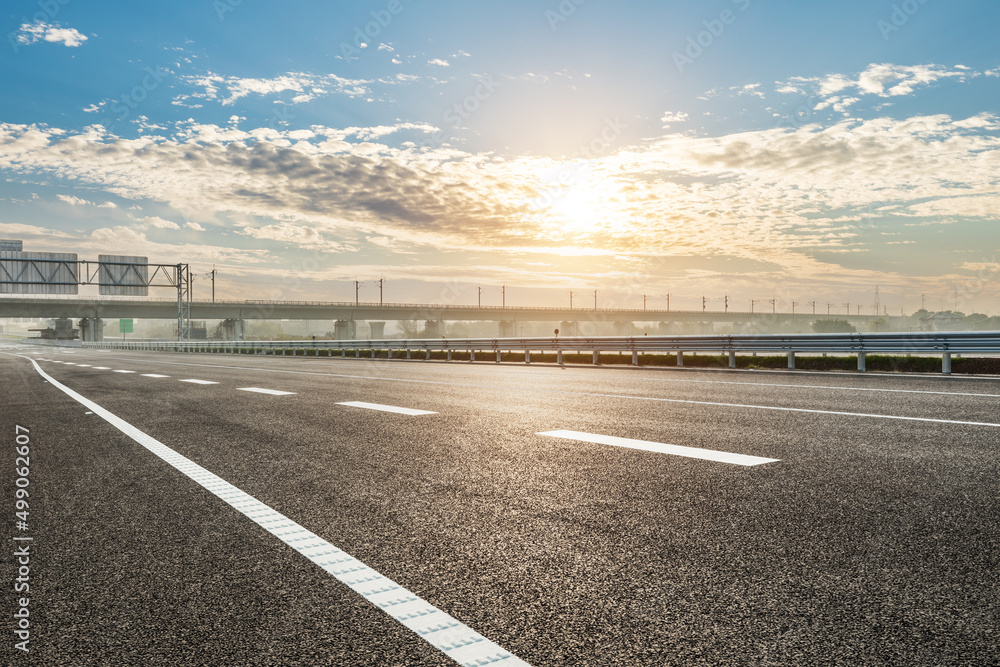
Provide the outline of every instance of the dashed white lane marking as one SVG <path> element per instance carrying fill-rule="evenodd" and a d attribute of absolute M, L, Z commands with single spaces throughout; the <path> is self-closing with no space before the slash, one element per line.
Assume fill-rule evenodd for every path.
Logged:
<path fill-rule="evenodd" d="M 369 409 L 395 413 L 414 416 L 419 415 L 438 414 L 436 412 L 399 407 L 354 401 L 352 402 L 341 402 L 336 404 L 341 405 Z"/>
<path fill-rule="evenodd" d="M 158 378 L 166 378 L 170 377 L 170 376 L 159 374 L 150 373 L 148 374 L 142 374 L 143 377 Z"/>
<path fill-rule="evenodd" d="M 181 382 L 203 385 L 208 385 L 219 384 L 218 382 L 212 381 L 203 380 L 195 379 L 182 379 Z"/>
<path fill-rule="evenodd" d="M 75 364 L 79 367 L 91 367 L 91 365 L 87 364 Z"/>
<path fill-rule="evenodd" d="M 222 500 L 359 594 L 463 667 L 494 665 L 498 667 L 532 667 L 527 663 L 400 585 L 285 516 L 173 450 L 107 410 L 50 377 L 31 358 L 23 357 L 32 362 L 37 372 L 66 394 L 91 410 L 126 435 Z"/>
<path fill-rule="evenodd" d="M 290 395 L 295 395 L 297 392 L 291 392 L 268 389 L 263 388 L 251 387 L 245 388 L 238 388 L 238 390 L 279 396 Z"/>
<path fill-rule="evenodd" d="M 753 466 L 780 461 L 781 460 L 725 452 L 714 450 L 682 446 L 609 436 L 568 430 L 557 430 L 537 433 L 541 435 L 634 449 L 726 463 L 745 466 Z"/>
<path fill-rule="evenodd" d="M 110 367 L 108 367 L 94 366 L 93 369 L 98 370 L 110 370 Z"/>
<path fill-rule="evenodd" d="M 627 400 L 727 407 L 772 411 L 892 420 L 944 424 L 978 426 L 1000 428 L 1000 423 L 906 416 L 774 406 L 665 398 L 624 394 L 612 394 L 540 388 L 536 386 L 512 385 L 509 390 L 538 392 L 548 394 L 608 398 Z M 481 383 L 470 383 L 412 379 L 395 377 L 367 376 L 347 374 L 289 370 L 269 368 L 234 366 L 219 364 L 211 364 L 159 361 L 164 364 L 205 368 L 220 368 L 321 377 L 331 377 L 377 381 L 481 389 L 492 389 L 496 387 Z"/>
<path fill-rule="evenodd" d="M 134 373 L 137 371 L 127 370 L 114 370 L 113 372 L 118 373 L 129 374 Z"/>

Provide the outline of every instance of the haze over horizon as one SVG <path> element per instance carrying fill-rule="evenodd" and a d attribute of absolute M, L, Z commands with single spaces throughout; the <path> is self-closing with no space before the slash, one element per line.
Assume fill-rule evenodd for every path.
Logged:
<path fill-rule="evenodd" d="M 217 297 L 350 301 L 361 279 L 361 301 L 377 301 L 383 276 L 386 302 L 461 303 L 498 305 L 503 284 L 510 305 L 568 305 L 571 289 L 582 306 L 600 289 L 601 306 L 652 307 L 697 310 L 706 295 L 709 309 L 749 310 L 751 300 L 778 299 L 778 310 L 852 301 L 870 311 L 876 287 L 891 315 L 926 308 L 1000 314 L 1000 192 L 1000 57 L 994 37 L 1000 6 L 966 1 L 767 3 L 755 0 L 653 2 L 581 0 L 492 4 L 398 0 L 336 4 L 289 2 L 273 6 L 230 0 L 101 6 L 55 1 L 8 4 L 0 63 L 6 93 L 0 101 L 0 238 L 24 240 L 25 251 L 76 252 L 85 260 L 103 253 L 145 255 L 153 262 L 190 262 L 197 278 L 195 298 L 208 295 L 206 272 L 218 268 Z"/>

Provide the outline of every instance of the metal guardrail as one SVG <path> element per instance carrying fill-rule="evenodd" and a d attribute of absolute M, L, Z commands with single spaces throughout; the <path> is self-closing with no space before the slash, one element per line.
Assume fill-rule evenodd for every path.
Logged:
<path fill-rule="evenodd" d="M 423 351 L 429 359 L 431 351 L 447 351 L 449 361 L 453 351 L 470 352 L 470 360 L 474 362 L 476 352 L 495 352 L 498 363 L 502 352 L 524 352 L 526 363 L 530 363 L 530 352 L 557 352 L 557 363 L 563 363 L 564 352 L 592 353 L 595 365 L 601 352 L 631 352 L 633 365 L 638 365 L 640 352 L 672 352 L 677 354 L 678 366 L 683 366 L 684 352 L 707 352 L 728 353 L 730 367 L 736 367 L 736 352 L 767 352 L 788 354 L 788 368 L 794 369 L 796 353 L 845 353 L 858 355 L 858 371 L 865 371 L 865 355 L 875 353 L 940 354 L 942 358 L 942 373 L 951 373 L 951 354 L 1000 353 L 1000 332 L 883 333 L 763 335 L 568 337 L 372 340 L 222 341 L 147 341 L 143 342 L 109 341 L 83 343 L 85 348 L 191 352 L 223 352 L 275 354 L 279 350 L 313 350 L 340 351 L 342 357 L 352 350 L 357 357 L 363 352 L 386 351 L 390 359 L 394 351 L 405 352 L 408 359 L 414 351 Z"/>

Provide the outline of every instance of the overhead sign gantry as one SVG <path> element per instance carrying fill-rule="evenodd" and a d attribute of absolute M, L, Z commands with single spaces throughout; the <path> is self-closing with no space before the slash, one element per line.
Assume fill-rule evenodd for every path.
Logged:
<path fill-rule="evenodd" d="M 79 285 L 99 285 L 99 294 L 113 296 L 147 296 L 149 287 L 169 287 L 177 289 L 177 322 L 178 340 L 189 340 L 190 334 L 191 271 L 188 264 L 150 264 L 145 256 L 100 255 L 97 261 L 79 259 L 75 253 L 58 253 L 24 252 L 20 241 L 0 241 L 0 294 L 79 294 Z"/>

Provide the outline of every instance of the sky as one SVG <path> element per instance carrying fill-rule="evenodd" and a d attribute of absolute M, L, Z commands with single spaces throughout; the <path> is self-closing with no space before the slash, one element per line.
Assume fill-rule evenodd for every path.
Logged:
<path fill-rule="evenodd" d="M 744 310 L 774 298 L 782 311 L 843 312 L 846 302 L 871 314 L 877 288 L 883 312 L 908 314 L 921 307 L 1000 314 L 1000 47 L 995 37 L 1000 3 L 965 0 L 771 0 L 566 0 L 333 2 L 208 0 L 149 3 L 12 0 L 4 4 L 0 70 L 0 238 L 23 240 L 25 251 L 141 255 L 161 264 L 191 263 L 197 299 L 209 298 L 208 272 L 217 269 L 217 298 L 343 301 L 363 300 L 392 302 L 499 305 L 534 305 L 592 304 L 596 289 L 601 307 L 655 307 L 682 309 Z"/>

